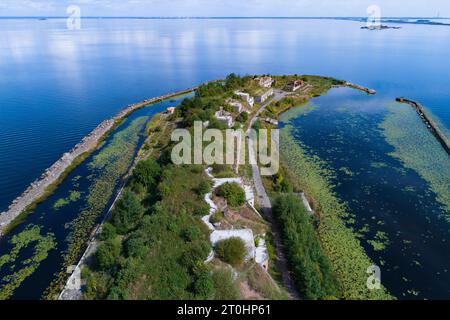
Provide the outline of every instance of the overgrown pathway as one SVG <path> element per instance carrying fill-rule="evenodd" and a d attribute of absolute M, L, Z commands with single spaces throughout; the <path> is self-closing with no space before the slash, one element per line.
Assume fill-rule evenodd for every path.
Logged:
<path fill-rule="evenodd" d="M 249 158 L 252 169 L 253 178 L 256 191 L 264 218 L 270 223 L 272 231 L 274 245 L 277 258 L 276 265 L 282 276 L 283 285 L 292 299 L 299 300 L 300 298 L 298 291 L 297 291 L 293 277 L 289 269 L 282 241 L 280 227 L 274 218 L 270 199 L 265 190 L 261 177 L 259 168 L 257 164 L 255 150 L 253 144 L 253 138 L 251 130 L 250 130 L 256 121 L 258 117 L 272 101 L 278 101 L 285 97 L 286 93 L 280 90 L 277 90 L 273 98 L 267 102 L 259 109 L 251 120 L 247 129 L 247 134 L 250 135 L 249 143 L 248 147 L 249 151 Z"/>

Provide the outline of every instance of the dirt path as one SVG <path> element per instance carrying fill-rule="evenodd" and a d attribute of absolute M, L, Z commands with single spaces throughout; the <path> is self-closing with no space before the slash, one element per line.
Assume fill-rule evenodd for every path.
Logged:
<path fill-rule="evenodd" d="M 273 215 L 271 202 L 265 190 L 261 177 L 254 149 L 252 135 L 248 141 L 248 144 L 250 163 L 256 163 L 251 165 L 252 167 L 252 171 L 257 197 L 262 209 L 263 217 L 270 223 L 272 231 L 275 250 L 277 257 L 276 265 L 281 274 L 282 278 L 283 284 L 292 299 L 299 301 L 300 297 L 297 290 L 284 253 L 285 252 L 281 236 L 281 231 L 279 226 Z M 275 93 L 274 97 L 264 104 L 256 113 L 250 122 L 250 123 L 246 133 L 251 135 L 250 129 L 256 121 L 258 116 L 262 113 L 271 102 L 280 100 L 285 97 L 286 93 L 278 89 Z"/>

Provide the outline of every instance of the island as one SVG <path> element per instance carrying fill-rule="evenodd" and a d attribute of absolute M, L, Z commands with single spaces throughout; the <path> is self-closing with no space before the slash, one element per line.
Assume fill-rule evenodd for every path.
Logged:
<path fill-rule="evenodd" d="M 147 125 L 146 136 L 125 182 L 102 223 L 97 226 L 69 278 L 62 276 L 48 292 L 47 299 L 313 299 L 392 299 L 386 289 L 371 291 L 365 286 L 366 269 L 371 263 L 355 235 L 338 213 L 321 203 L 316 191 L 298 178 L 296 169 L 281 147 L 280 170 L 272 176 L 263 176 L 258 161 L 229 164 L 172 164 L 171 156 L 175 143 L 169 138 L 177 128 L 193 132 L 200 120 L 203 128 L 216 129 L 223 132 L 228 129 L 240 129 L 249 134 L 260 129 L 277 129 L 279 116 L 291 108 L 304 105 L 312 98 L 323 94 L 333 87 L 345 86 L 374 95 L 375 90 L 328 77 L 301 75 L 272 76 L 266 75 L 241 77 L 231 73 L 226 79 L 213 81 L 196 87 L 193 96 L 186 98 L 175 108 L 171 107 L 153 118 Z M 250 147 L 246 156 L 256 161 Z"/>
<path fill-rule="evenodd" d="M 376 94 L 375 90 L 343 80 L 313 75 L 265 75 L 243 76 L 231 74 L 224 79 L 210 81 L 195 87 L 149 99 L 128 106 L 114 117 L 105 121 L 54 165 L 1 215 L 3 237 L 7 237 L 13 253 L 0 256 L 3 266 L 22 265 L 18 253 L 33 243 L 37 245 L 31 268 L 0 290 L 0 298 L 8 299 L 25 279 L 36 270 L 51 250 L 61 250 L 61 266 L 41 298 L 66 300 L 85 299 L 283 299 L 393 299 L 385 287 L 371 291 L 367 286 L 367 267 L 373 264 L 353 229 L 347 225 L 345 206 L 336 196 L 321 169 L 298 148 L 288 126 L 281 125 L 281 117 L 290 111 L 306 109 L 310 100 L 325 94 L 332 88 L 345 87 L 360 91 L 370 96 Z M 68 244 L 64 250 L 57 248 L 55 235 L 35 225 L 24 226 L 29 215 L 48 200 L 52 201 L 49 207 L 59 216 L 67 206 L 83 206 L 63 228 L 68 236 L 57 240 Z M 269 163 L 255 151 L 255 143 L 265 136 L 272 138 L 279 131 L 280 140 L 269 139 L 270 151 L 279 148 L 279 161 Z M 232 138 L 233 146 L 225 155 L 211 147 L 219 135 L 226 136 L 229 131 L 244 133 L 239 139 Z M 200 163 L 195 163 L 196 153 L 185 152 L 185 148 L 198 133 L 202 137 Z M 86 178 L 91 187 L 84 190 L 76 190 L 82 177 L 71 173 L 88 160 Z M 70 191 L 68 196 L 57 199 L 51 196 L 70 176 L 70 183 L 63 188 Z M 207 162 L 204 157 L 209 149 L 211 156 L 219 161 Z M 232 161 L 220 161 L 221 156 L 232 156 Z M 149 112 L 153 108 L 159 108 L 157 113 Z M 183 161 L 173 158 L 178 154 Z"/>

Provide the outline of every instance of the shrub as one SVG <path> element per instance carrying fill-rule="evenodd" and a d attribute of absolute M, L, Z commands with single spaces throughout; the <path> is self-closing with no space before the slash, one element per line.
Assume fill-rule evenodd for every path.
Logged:
<path fill-rule="evenodd" d="M 99 270 L 104 271 L 110 270 L 117 262 L 118 258 L 120 255 L 121 244 L 119 240 L 115 239 L 116 240 L 110 240 L 100 245 L 96 253 L 95 258 L 96 265 L 98 266 Z"/>
<path fill-rule="evenodd" d="M 158 177 L 161 175 L 161 168 L 155 159 L 151 158 L 147 160 L 138 163 L 133 171 L 133 176 L 136 183 L 139 183 L 146 187 L 147 189 L 155 187 L 157 182 Z"/>
<path fill-rule="evenodd" d="M 245 112 L 241 112 L 237 118 L 237 122 L 238 121 L 242 123 L 245 123 L 248 119 L 248 113 L 244 111 Z"/>
<path fill-rule="evenodd" d="M 210 192 L 211 188 L 210 184 L 206 181 L 202 180 L 204 181 L 201 181 L 196 191 L 199 196 L 203 196 L 208 193 Z"/>
<path fill-rule="evenodd" d="M 322 250 L 319 239 L 311 222 L 301 201 L 297 196 L 291 194 L 280 196 L 274 201 L 273 211 L 282 228 L 283 240 L 287 253 L 287 257 L 293 271 L 297 287 L 302 297 L 314 300 L 323 298 L 329 296 L 339 296 L 339 287 L 331 268 L 330 262 Z"/>
<path fill-rule="evenodd" d="M 240 299 L 240 294 L 239 289 L 233 278 L 232 274 L 230 270 L 218 270 L 213 273 L 212 279 L 214 283 L 215 290 L 215 294 L 214 299 L 217 300 L 236 300 Z"/>
<path fill-rule="evenodd" d="M 226 183 L 220 186 L 217 190 L 217 195 L 225 198 L 226 199 L 228 204 L 233 207 L 238 207 L 244 204 L 245 202 L 245 193 L 241 186 L 237 183 L 233 182 L 234 183 Z"/>
<path fill-rule="evenodd" d="M 183 230 L 181 235 L 184 240 L 187 241 L 193 241 L 202 237 L 202 232 L 198 226 L 192 225 Z"/>
<path fill-rule="evenodd" d="M 208 215 L 210 210 L 210 208 L 205 202 L 205 205 L 202 205 L 198 207 L 194 208 L 193 213 L 194 216 L 198 216 L 202 217 Z"/>
<path fill-rule="evenodd" d="M 210 218 L 210 223 L 214 224 L 219 222 L 224 219 L 224 213 L 221 211 L 216 211 Z"/>
<path fill-rule="evenodd" d="M 194 292 L 196 296 L 197 299 L 202 299 L 204 300 L 212 298 L 213 295 L 215 290 L 214 289 L 214 283 L 210 274 L 206 271 L 198 275 L 196 281 L 195 279 L 194 288 Z"/>
<path fill-rule="evenodd" d="M 135 194 L 129 190 L 126 190 L 122 196 L 118 201 L 112 215 L 112 221 L 117 230 L 119 234 L 124 234 L 136 227 L 140 220 L 144 212 L 144 209 L 139 200 Z"/>
<path fill-rule="evenodd" d="M 101 234 L 100 233 L 99 239 L 102 241 L 110 240 L 115 238 L 117 234 L 116 229 L 111 223 L 107 222 L 103 225 L 103 226 Z"/>
<path fill-rule="evenodd" d="M 232 237 L 232 238 L 220 241 L 216 244 L 215 251 L 218 257 L 224 261 L 234 266 L 239 266 L 243 263 L 245 258 L 246 252 L 245 244 L 243 240 L 237 237 Z"/>

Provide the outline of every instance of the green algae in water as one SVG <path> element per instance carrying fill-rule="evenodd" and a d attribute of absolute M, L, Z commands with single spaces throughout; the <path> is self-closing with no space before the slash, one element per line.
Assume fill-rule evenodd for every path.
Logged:
<path fill-rule="evenodd" d="M 80 213 L 78 217 L 71 222 L 70 226 L 72 230 L 68 238 L 69 245 L 67 250 L 64 254 L 64 261 L 62 270 L 44 294 L 44 298 L 51 299 L 55 298 L 59 293 L 65 281 L 66 276 L 65 269 L 76 262 L 83 247 L 89 239 L 90 233 L 95 224 L 96 219 L 103 213 L 117 186 L 121 178 L 128 170 L 133 160 L 138 143 L 149 117 L 143 116 L 135 119 L 125 128 L 114 135 L 112 141 L 103 148 L 98 154 L 94 156 L 88 167 L 95 172 L 90 177 L 92 184 L 89 188 L 86 199 L 87 207 Z"/>
<path fill-rule="evenodd" d="M 354 231 L 345 225 L 350 216 L 347 205 L 338 199 L 337 195 L 332 191 L 333 187 L 331 181 L 333 174 L 330 170 L 326 168 L 326 164 L 316 156 L 310 156 L 301 141 L 295 140 L 292 136 L 292 126 L 288 125 L 280 131 L 280 153 L 284 162 L 298 178 L 304 188 L 317 202 L 321 215 L 319 227 L 319 235 L 324 249 L 332 263 L 333 270 L 339 279 L 343 292 L 344 299 L 392 299 L 384 287 L 380 290 L 369 290 L 366 285 L 367 279 L 367 268 L 374 264 L 365 252 Z"/>
<path fill-rule="evenodd" d="M 292 119 L 294 119 L 298 117 L 299 116 L 305 116 L 316 108 L 311 102 L 307 102 L 307 103 L 290 109 L 280 115 L 280 120 L 283 122 L 288 122 Z"/>
<path fill-rule="evenodd" d="M 50 250 L 56 248 L 55 236 L 51 233 L 47 233 L 46 235 L 41 235 L 41 230 L 39 226 L 35 225 L 29 225 L 20 233 L 13 236 L 9 242 L 12 247 L 9 253 L 0 257 L 0 272 L 5 273 L 4 267 L 8 267 L 9 272 L 0 279 L 0 300 L 8 299 L 21 284 L 28 277 L 38 268 L 41 262 L 47 258 Z M 23 250 L 30 248 L 31 246 L 33 249 L 31 257 L 24 260 L 17 266 L 16 261 Z"/>
<path fill-rule="evenodd" d="M 443 205 L 445 213 L 445 217 L 450 223 L 450 161 L 449 157 L 435 137 L 426 127 L 416 112 L 410 106 L 403 104 L 396 103 L 387 105 L 389 112 L 380 126 L 387 142 L 396 149 L 390 155 L 400 160 L 404 166 L 417 172 L 423 179 L 429 183 L 431 189 L 436 195 L 437 201 Z"/>
<path fill-rule="evenodd" d="M 81 196 L 81 193 L 77 191 L 73 190 L 71 190 L 67 198 L 62 198 L 57 200 L 53 206 L 54 210 L 58 210 L 72 202 L 75 202 L 79 200 Z"/>
<path fill-rule="evenodd" d="M 383 251 L 389 244 L 390 242 L 387 233 L 381 231 L 377 231 L 376 236 L 375 234 L 375 239 L 366 241 L 372 246 L 375 251 Z"/>

